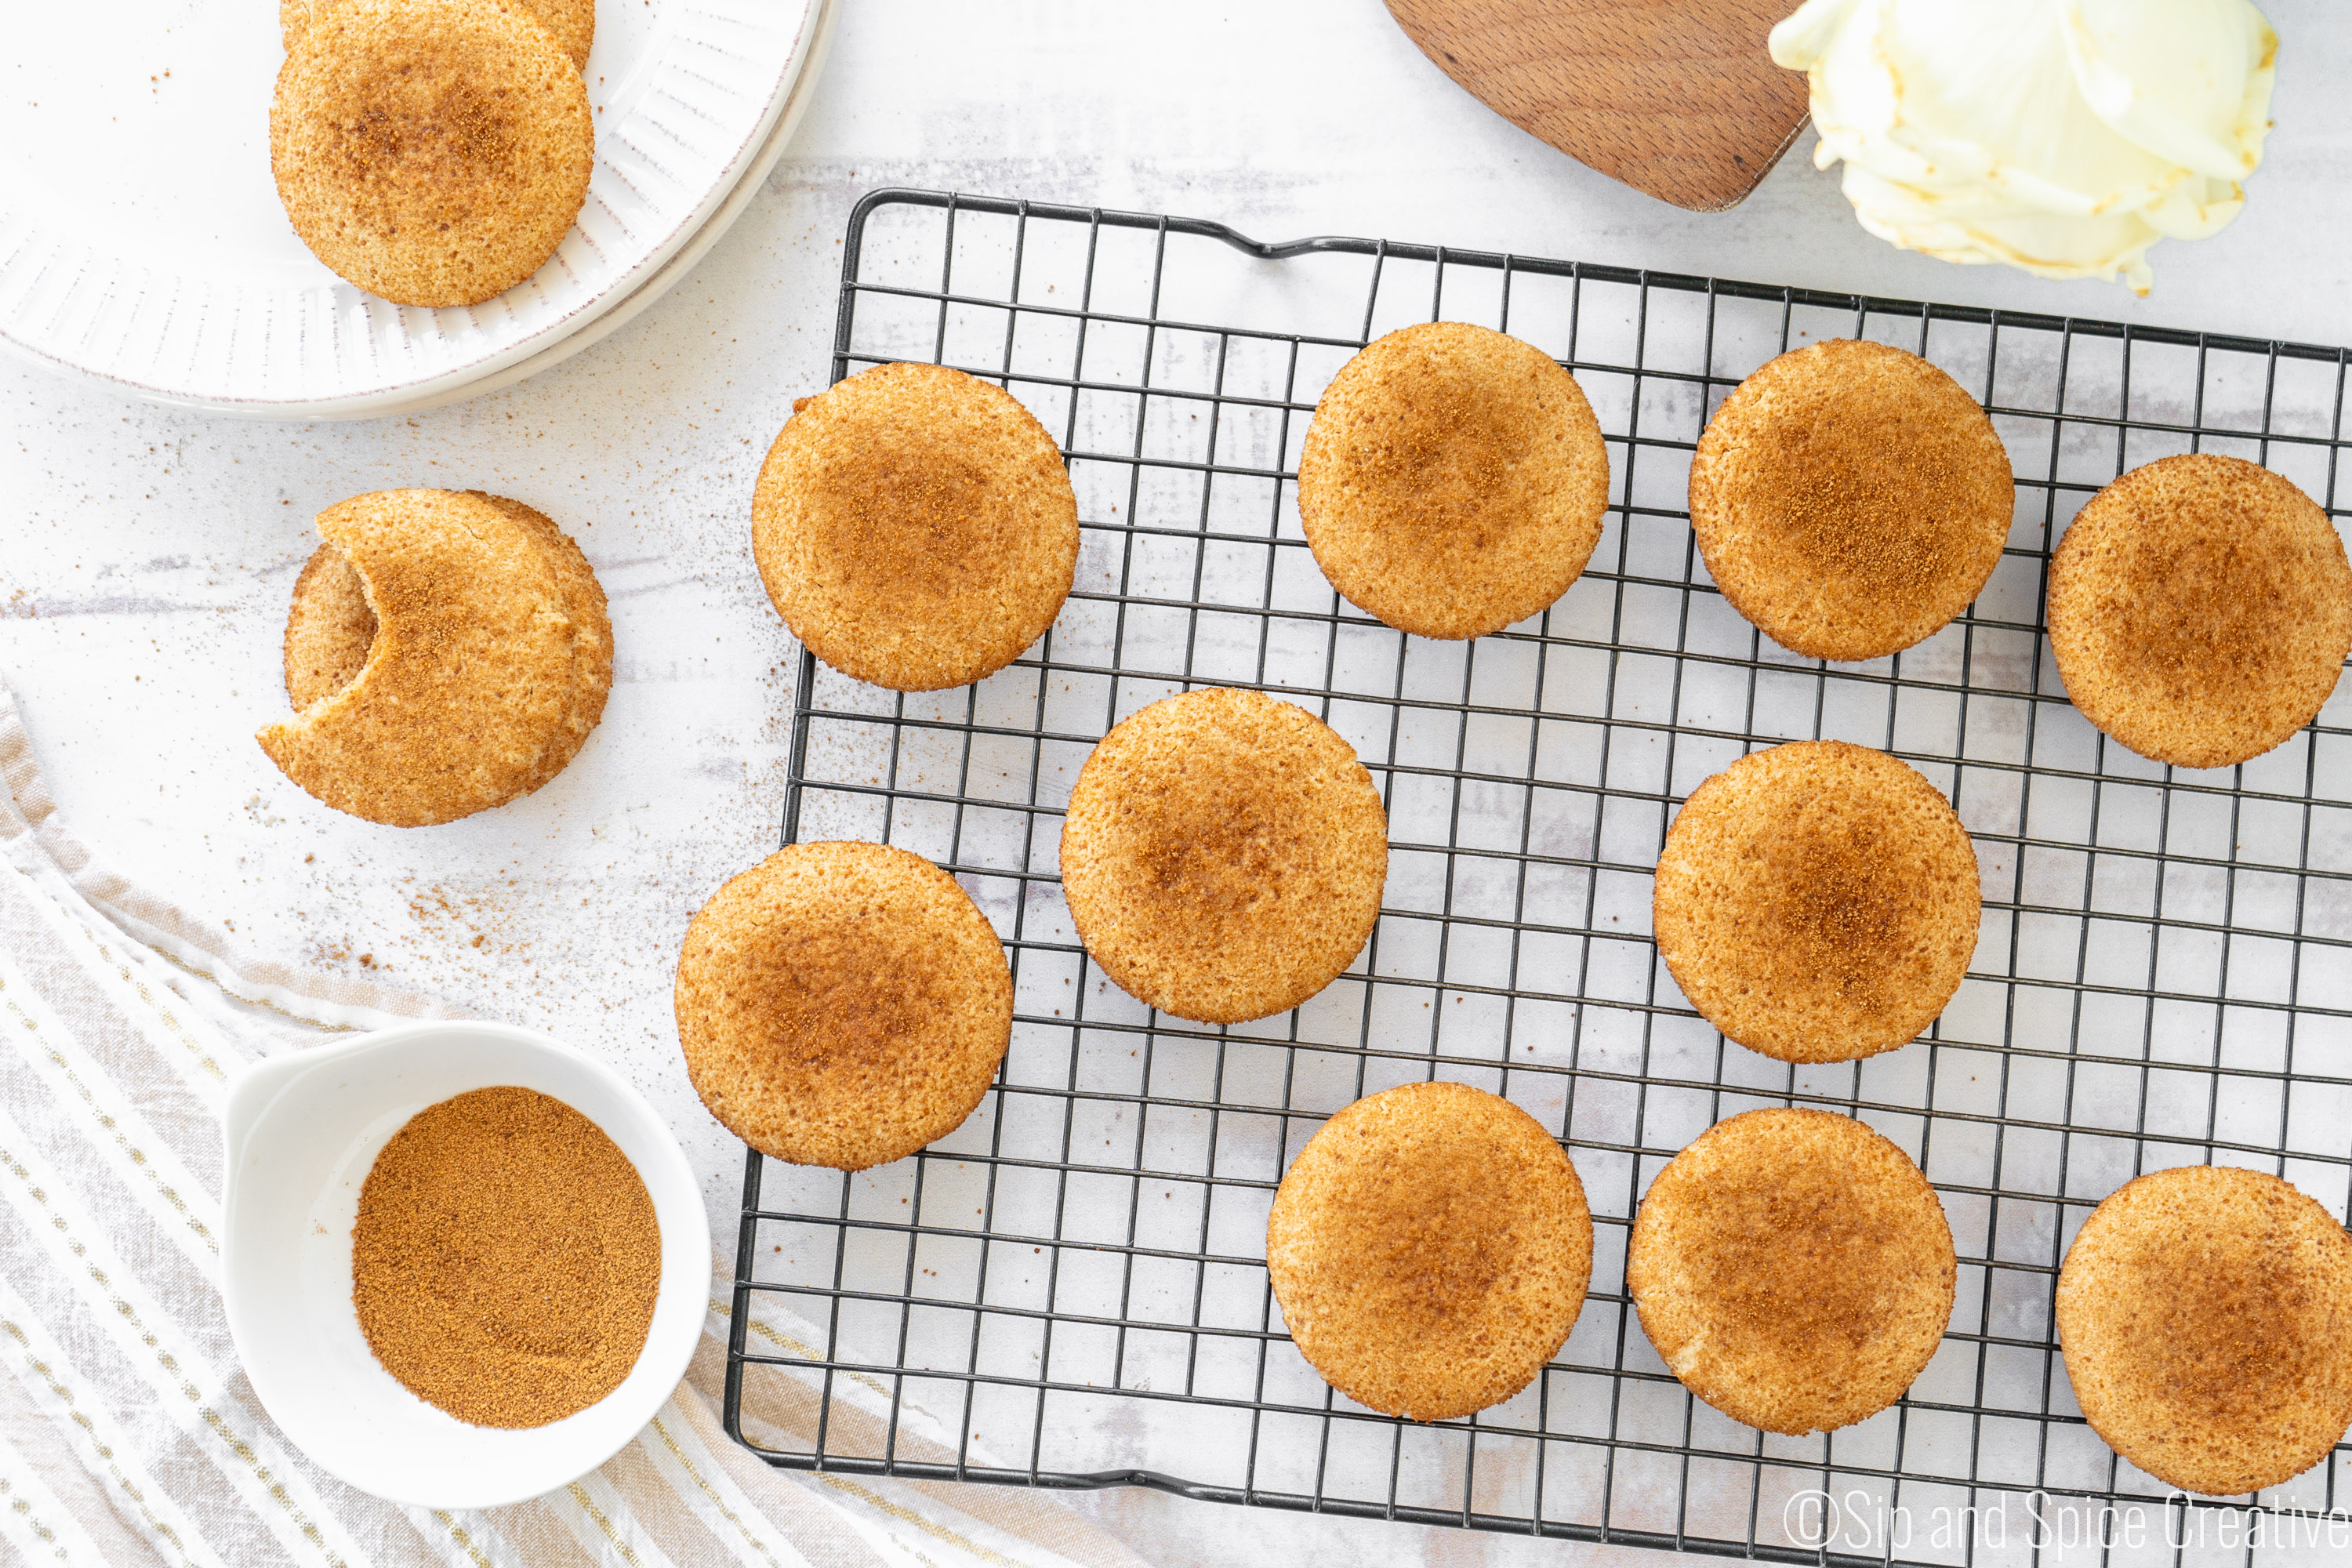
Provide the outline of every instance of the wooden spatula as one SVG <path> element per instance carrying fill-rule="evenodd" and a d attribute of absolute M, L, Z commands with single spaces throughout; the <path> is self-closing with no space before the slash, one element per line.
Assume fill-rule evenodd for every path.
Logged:
<path fill-rule="evenodd" d="M 1535 136 L 1604 174 L 1676 205 L 1698 211 L 1720 211 L 1743 200 L 1792 142 L 1808 116 L 1805 77 L 1771 63 L 1765 37 L 1797 0 L 1386 0 L 1392 14 L 1420 48 L 1470 93 Z"/>

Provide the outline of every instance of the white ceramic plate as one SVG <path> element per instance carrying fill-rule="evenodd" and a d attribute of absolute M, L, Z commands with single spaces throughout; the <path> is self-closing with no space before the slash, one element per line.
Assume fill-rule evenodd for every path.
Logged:
<path fill-rule="evenodd" d="M 124 0 L 111 6 L 26 5 L 12 13 L 0 63 L 0 342 L 58 367 L 83 371 L 152 401 L 267 417 L 302 418 L 385 413 L 434 402 L 541 357 L 657 281 L 681 250 L 708 244 L 736 210 L 728 198 L 772 160 L 793 90 L 820 55 L 830 0 L 603 0 L 586 77 L 596 112 L 597 162 L 581 220 L 537 276 L 482 306 L 435 310 L 394 306 L 340 281 L 303 247 L 280 210 L 268 165 L 267 113 L 281 55 L 275 5 L 183 0 Z"/>
<path fill-rule="evenodd" d="M 468 1023 L 414 1025 L 268 1059 L 245 1070 L 231 1083 L 225 1120 L 227 1157 L 222 1269 L 227 1324 L 252 1385 L 278 1426 L 316 1463 L 354 1487 L 397 1502 L 446 1509 L 490 1507 L 541 1495 L 597 1468 L 643 1429 L 684 1376 L 708 1313 L 712 1255 L 700 1192 L 677 1142 L 647 1102 L 611 1069 L 546 1037 L 500 1025 Z M 383 1146 L 417 1110 L 469 1089 L 511 1084 L 535 1089 L 570 1105 L 604 1130 L 645 1181 L 660 1231 L 661 1280 L 646 1346 L 627 1378 L 601 1402 L 558 1422 L 522 1430 L 469 1426 L 421 1400 L 395 1381 L 368 1350 L 352 1300 L 352 1232 L 361 1187 Z"/>

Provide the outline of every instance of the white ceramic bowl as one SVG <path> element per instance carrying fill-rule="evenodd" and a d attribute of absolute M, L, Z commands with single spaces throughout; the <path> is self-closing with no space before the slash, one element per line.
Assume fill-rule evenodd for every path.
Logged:
<path fill-rule="evenodd" d="M 491 1507 L 540 1495 L 596 1468 L 638 1433 L 677 1384 L 696 1347 L 708 1310 L 711 1247 L 700 1193 L 677 1142 L 646 1100 L 614 1071 L 541 1034 L 488 1023 L 430 1023 L 404 1026 L 258 1062 L 231 1081 L 225 1118 L 227 1154 L 223 1268 L 227 1321 L 237 1350 L 259 1399 L 284 1433 L 314 1461 L 353 1487 L 397 1502 L 444 1509 Z M 462 1092 L 502 1084 L 529 1087 L 565 1102 L 600 1126 L 637 1169 L 654 1205 L 661 1242 L 661 1281 L 646 1343 L 629 1376 L 606 1398 L 570 1417 L 532 1429 L 495 1429 L 466 1424 L 409 1394 L 372 1355 L 352 1304 L 352 1230 L 362 1185 L 382 1147 L 416 1111 Z"/>

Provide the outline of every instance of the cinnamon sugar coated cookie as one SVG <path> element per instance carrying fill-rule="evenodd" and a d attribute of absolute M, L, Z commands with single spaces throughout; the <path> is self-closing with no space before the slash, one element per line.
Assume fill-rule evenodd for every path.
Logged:
<path fill-rule="evenodd" d="M 1467 323 L 1443 321 L 1408 327 L 1379 338 L 1345 364 L 1321 397 L 1306 437 L 1298 473 L 1298 501 L 1306 535 L 1318 563 L 1344 598 L 1398 629 L 1434 638 L 1467 638 L 1496 631 L 1550 606 L 1581 574 L 1601 532 L 1609 489 L 1609 461 L 1599 423 L 1575 378 L 1543 352 L 1509 336 Z"/>
<path fill-rule="evenodd" d="M 1661 956 L 1692 1005 L 1731 1040 L 1780 1060 L 1822 1062 L 1863 1058 L 1905 1045 L 1935 1020 L 1957 992 L 1976 948 L 1980 915 L 1979 875 L 1972 843 L 1950 805 L 1916 770 L 1880 752 L 1840 741 L 1786 743 L 1743 758 L 1694 790 L 1669 828 L 1654 878 L 1654 926 Z"/>
<path fill-rule="evenodd" d="M 1979 595 L 1999 562 L 2015 504 L 2011 471 L 2004 447 L 1985 411 L 1948 374 L 1916 354 L 1864 340 L 1832 340 L 1783 353 L 1748 377 L 1719 406 L 1701 435 L 1690 471 L 1689 507 L 1697 544 L 1712 577 L 1735 609 L 1776 642 L 1802 655 L 1831 660 L 1869 660 L 1910 647 L 1947 626 Z"/>
<path fill-rule="evenodd" d="M 1386 816 L 1370 774 L 1344 739 L 1301 708 L 1255 692 L 1212 688 L 1152 703 L 1113 729 L 1087 758 L 1075 784 L 1061 839 L 1061 872 L 1071 915 L 1088 953 L 1120 987 L 1149 1005 L 1193 1022 L 1231 1023 L 1267 1016 L 1302 1004 L 1335 979 L 1363 948 L 1377 921 L 1387 866 Z"/>
<path fill-rule="evenodd" d="M 594 0 L 518 0 L 519 7 L 546 28 L 578 67 L 584 68 L 593 40 L 595 18 Z M 349 0 L 278 0 L 283 47 L 290 54 L 310 27 L 313 19 L 344 5 Z"/>
<path fill-rule="evenodd" d="M 311 19 L 281 68 L 270 112 L 271 164 L 281 201 L 296 232 L 324 265 L 355 286 L 398 304 L 459 307 L 486 301 L 531 276 L 555 251 L 583 205 L 593 163 L 593 117 L 580 71 L 556 37 L 522 8 L 495 0 L 343 0 Z"/>
<path fill-rule="evenodd" d="M 1527 1386 L 1566 1341 L 1582 1308 L 1591 1268 L 1594 1230 L 1580 1178 L 1559 1146 L 1523 1109 L 1489 1092 L 1447 1081 L 1400 1086 L 1353 1102 L 1316 1131 L 1282 1179 L 1272 1209 L 1266 1241 L 1267 1268 L 1285 1323 L 1301 1353 L 1340 1394 L 1383 1413 L 1423 1421 L 1454 1418 L 1507 1400 Z"/>
<path fill-rule="evenodd" d="M 1738 1421 L 1785 1436 L 1835 1429 L 1866 1418 L 1897 1400 L 1931 1360 L 1950 1320 L 1957 1283 L 1956 1252 L 1943 1208 L 1917 1165 L 1895 1144 L 1852 1118 L 1807 1109 L 1767 1109 L 1732 1117 L 1707 1130 L 1663 1169 L 1640 1204 L 1628 1247 L 1625 1278 L 1643 1330 L 1673 1373 L 1698 1398 Z"/>
<path fill-rule="evenodd" d="M 780 616 L 820 660 L 856 679 L 903 691 L 933 690 L 972 683 L 1003 667 L 1047 632 L 1073 584 L 1078 543 L 1076 501 L 1057 446 L 1032 414 L 1006 391 L 959 371 L 921 363 L 891 363 L 866 370 L 797 404 L 763 464 L 752 503 L 752 542 L 759 571 Z"/>
<path fill-rule="evenodd" d="M 257 739 L 289 778 L 330 806 L 392 826 L 443 824 L 541 788 L 572 759 L 601 716 L 612 679 L 613 640 L 604 595 L 579 547 L 543 515 L 520 502 L 476 492 L 404 489 L 354 497 L 319 515 L 322 544 L 297 580 L 284 647 L 285 679 L 296 717 L 263 729 Z"/>
<path fill-rule="evenodd" d="M 2313 720 L 2332 693 L 2352 644 L 2352 571 L 2342 539 L 2324 510 L 2287 479 L 2241 458 L 2205 453 L 2159 459 L 2121 476 L 2085 504 L 2067 530 L 2051 563 L 2047 626 L 2066 693 L 2093 724 L 2140 755 L 2181 766 L 2219 768 L 2272 751 Z"/>
<path fill-rule="evenodd" d="M 2090 1426 L 2125 1458 L 2169 1486 L 2209 1496 L 2231 1496 L 2277 1486 L 2325 1461 L 2352 1422 L 2352 1240 L 2322 1205 L 2274 1175 L 2223 1167 L 2183 1167 L 2143 1174 L 2105 1199 L 2084 1223 L 2064 1258 L 2056 1291 L 2056 1325 L 2067 1375 Z"/>
<path fill-rule="evenodd" d="M 691 1082 L 712 1115 L 760 1152 L 796 1163 L 858 1170 L 904 1158 L 958 1128 L 980 1103 L 1010 1042 L 1013 994 L 1009 965 L 993 928 L 958 883 L 929 861 L 902 849 L 865 842 L 826 842 L 788 847 L 726 883 L 696 914 L 684 940 L 675 987 L 676 1020 Z"/>
<path fill-rule="evenodd" d="M 289 698 L 298 712 L 341 689 L 359 676 L 374 644 L 377 623 L 362 579 L 338 545 L 323 542 L 306 564 L 294 588 L 284 644 L 284 678 Z M 542 514 L 519 501 L 467 491 L 467 500 L 495 507 L 536 540 L 555 575 L 564 614 L 572 632 L 572 701 L 525 794 L 551 779 L 574 756 L 601 716 L 611 688 L 614 640 L 604 595 L 579 547 Z"/>

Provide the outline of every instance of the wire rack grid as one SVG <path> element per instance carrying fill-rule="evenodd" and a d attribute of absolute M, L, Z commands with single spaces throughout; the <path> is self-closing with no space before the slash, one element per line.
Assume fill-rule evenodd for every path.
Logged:
<path fill-rule="evenodd" d="M 2203 773 L 2152 764 L 2104 738 L 2065 701 L 2041 620 L 2048 553 L 2080 503 L 2126 468 L 2185 449 L 2229 451 L 2269 464 L 2335 510 L 2347 360 L 2342 351 L 1349 238 L 1265 245 L 1202 221 L 891 189 L 861 201 L 846 232 L 834 376 L 898 358 L 950 363 L 1009 387 L 1063 441 L 1084 525 L 1076 588 L 1050 635 L 998 676 L 960 691 L 900 697 L 801 660 L 782 837 L 894 841 L 946 864 L 999 927 L 1016 974 L 1015 1037 L 996 1085 L 966 1126 L 914 1159 L 854 1176 L 748 1159 L 728 1382 L 730 1430 L 782 1467 L 1061 1488 L 1140 1484 L 1202 1499 L 1788 1561 L 1977 1563 L 2064 1557 L 2076 1511 L 2100 1562 L 2203 1560 L 2203 1512 L 2113 1455 L 2082 1422 L 2054 1343 L 2050 1299 L 2066 1243 L 2095 1202 L 2142 1170 L 2213 1161 L 2280 1172 L 2344 1217 L 2352 1164 L 2352 697 L 2263 759 Z M 1057 887 L 1058 818 L 1085 753 L 1115 721 L 1158 698 L 1203 685 L 1255 686 L 1306 704 L 1357 745 L 1390 810 L 1392 865 L 1377 933 L 1349 973 L 1297 1012 L 1246 1026 L 1200 1027 L 1143 1009 L 1087 963 Z M 1599 1233 L 1591 1296 L 1568 1344 L 1523 1395 L 1465 1421 L 1403 1423 L 1356 1406 L 1316 1378 L 1285 1334 L 1262 1262 L 1265 1217 L 1282 1169 L 1325 1117 L 1365 1092 L 1435 1076 L 1505 1093 L 1561 1137 L 1590 1192 Z M 1679 995 L 1649 936 L 1650 875 L 1674 808 L 1700 781 L 1759 746 L 1823 736 L 1877 745 L 1916 766 L 1953 798 L 1980 858 L 1984 926 L 1962 991 L 1923 1040 L 1864 1063 L 1788 1067 L 1727 1044 Z M 1811 1104 L 1858 1115 L 1916 1157 L 1945 1202 L 1961 1259 L 1958 1305 L 1940 1351 L 1904 1402 L 1853 1428 L 1799 1439 L 1758 1434 L 1689 1397 L 1643 1337 L 1622 1281 L 1626 1229 L 1648 1180 L 1714 1121 L 1765 1104 Z M 1946 631 L 1892 658 L 1833 667 L 1783 652 L 1736 616 L 1706 577 L 1684 506 L 1689 455 L 1708 414 L 1745 374 L 1785 348 L 1829 336 L 1872 336 L 1926 354 L 1980 396 L 2011 452 L 2018 501 L 2009 546 L 1986 592 Z M 1341 602 L 1315 568 L 1295 510 L 1296 458 L 1321 385 L 1370 337 L 1441 315 L 1507 329 L 1570 366 L 1601 417 L 1613 472 L 1607 532 L 1581 580 L 1545 616 L 1466 645 L 1403 637 Z M 813 1441 L 744 1417 L 766 1378 L 822 1387 Z M 2348 1451 L 2260 1503 L 2332 1510 Z M 2154 1509 L 2144 1540 L 2120 1540 L 2101 1508 Z M 2224 1531 L 2223 1561 L 2268 1550 Z"/>

